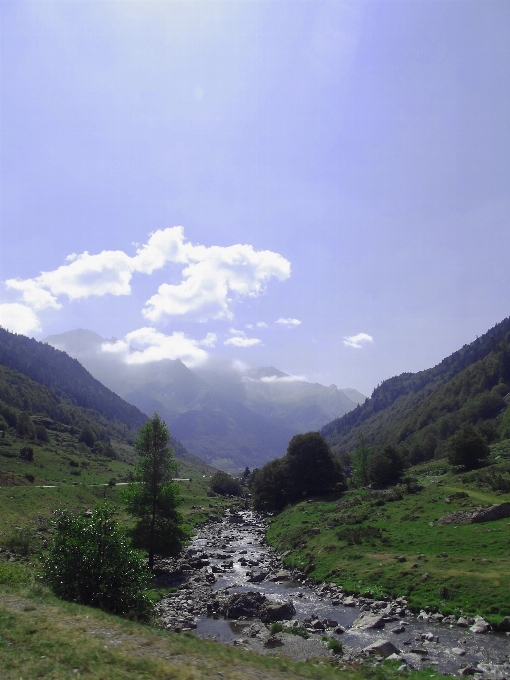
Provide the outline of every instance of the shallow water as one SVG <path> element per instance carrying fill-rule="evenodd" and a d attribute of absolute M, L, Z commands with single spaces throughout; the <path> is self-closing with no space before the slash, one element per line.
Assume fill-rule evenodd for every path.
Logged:
<path fill-rule="evenodd" d="M 227 588 L 229 594 L 250 590 L 262 593 L 270 599 L 284 601 L 291 600 L 296 608 L 294 619 L 301 620 L 309 616 L 321 619 L 333 619 L 346 629 L 344 634 L 336 635 L 328 631 L 327 635 L 341 640 L 346 650 L 356 652 L 377 640 L 389 640 L 405 654 L 415 648 L 426 649 L 428 653 L 422 656 L 425 665 L 443 672 L 457 673 L 460 667 L 482 663 L 501 664 L 509 660 L 510 646 L 510 637 L 502 634 L 489 633 L 480 635 L 458 627 L 420 621 L 409 615 L 398 621 L 386 624 L 383 630 L 352 630 L 351 625 L 360 614 L 360 609 L 331 604 L 331 600 L 320 596 L 315 590 L 296 582 L 275 582 L 266 580 L 256 583 L 249 582 L 247 574 L 251 569 L 268 569 L 272 572 L 279 569 L 276 553 L 264 544 L 265 524 L 254 512 L 242 512 L 244 523 L 232 525 L 227 518 L 220 523 L 210 524 L 201 529 L 193 541 L 192 547 L 208 553 L 211 567 L 221 565 L 225 558 L 212 557 L 217 552 L 233 560 L 233 567 L 228 573 L 218 574 L 212 591 L 223 592 Z M 227 643 L 242 639 L 247 628 L 252 624 L 253 620 L 236 621 L 228 620 L 223 617 L 202 616 L 197 619 L 196 635 L 209 637 Z M 439 642 L 429 642 L 421 639 L 421 634 L 430 633 L 439 637 Z M 404 624 L 405 632 L 398 634 L 390 632 L 400 623 Z M 453 648 L 465 649 L 465 655 L 460 657 L 452 652 Z M 253 566 L 239 564 L 239 559 L 260 563 Z M 319 640 L 324 631 L 317 634 Z"/>

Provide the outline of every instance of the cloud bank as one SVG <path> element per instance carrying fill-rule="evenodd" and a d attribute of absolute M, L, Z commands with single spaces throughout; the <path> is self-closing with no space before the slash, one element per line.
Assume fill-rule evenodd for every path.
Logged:
<path fill-rule="evenodd" d="M 244 331 L 231 328 L 230 332 L 233 336 L 224 341 L 224 345 L 237 347 L 244 348 L 256 345 L 261 344 L 261 340 L 257 338 L 248 338 L 244 332 Z"/>
<path fill-rule="evenodd" d="M 151 327 L 145 327 L 128 333 L 124 339 L 114 343 L 108 342 L 103 343 L 102 348 L 103 352 L 115 354 L 121 357 L 126 364 L 142 364 L 169 359 L 181 359 L 189 368 L 203 362 L 209 354 L 200 346 L 212 347 L 216 341 L 215 333 L 210 333 L 201 341 L 194 340 L 181 332 L 175 332 L 169 336 L 162 333 Z"/>
<path fill-rule="evenodd" d="M 359 333 L 356 335 L 343 337 L 343 341 L 345 345 L 355 348 L 362 348 L 364 344 L 373 342 L 373 337 L 365 333 Z"/>
<path fill-rule="evenodd" d="M 263 293 L 270 279 L 286 280 L 290 275 L 291 263 L 279 254 L 271 251 L 255 251 L 252 246 L 239 244 L 227 247 L 194 245 L 185 240 L 183 227 L 172 227 L 152 233 L 146 244 L 138 247 L 133 257 L 120 250 L 110 250 L 91 255 L 87 252 L 69 255 L 65 264 L 50 272 L 43 272 L 37 277 L 23 280 L 8 279 L 5 286 L 20 293 L 24 304 L 37 311 L 47 308 L 60 309 L 59 296 L 66 296 L 70 301 L 105 295 L 121 296 L 130 295 L 133 275 L 137 273 L 149 275 L 170 263 L 181 266 L 181 280 L 178 284 L 162 283 L 154 295 L 148 299 L 142 312 L 147 319 L 154 322 L 177 316 L 202 321 L 210 319 L 229 319 L 233 317 L 230 307 L 234 301 L 243 297 L 255 297 Z"/>

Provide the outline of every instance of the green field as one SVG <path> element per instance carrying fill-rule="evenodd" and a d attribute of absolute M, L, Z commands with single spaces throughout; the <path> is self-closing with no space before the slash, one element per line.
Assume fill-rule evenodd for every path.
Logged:
<path fill-rule="evenodd" d="M 408 470 L 418 479 L 418 489 L 409 494 L 404 484 L 386 498 L 379 492 L 351 490 L 338 498 L 318 499 L 298 503 L 272 519 L 267 541 L 281 551 L 292 551 L 285 561 L 288 566 L 300 568 L 318 581 L 327 580 L 341 584 L 347 592 L 377 595 L 407 596 L 414 610 L 428 605 L 444 613 L 478 613 L 495 622 L 510 614 L 510 518 L 480 524 L 439 526 L 436 521 L 447 513 L 477 506 L 487 506 L 510 500 L 510 493 L 494 490 L 491 486 L 505 486 L 505 480 L 510 480 L 510 441 L 491 446 L 491 465 L 483 470 L 461 474 L 452 474 L 445 461 L 433 461 Z"/>

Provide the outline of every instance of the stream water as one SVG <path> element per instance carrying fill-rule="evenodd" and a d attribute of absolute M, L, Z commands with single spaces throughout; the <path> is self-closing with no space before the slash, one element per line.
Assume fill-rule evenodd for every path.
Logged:
<path fill-rule="evenodd" d="M 265 521 L 255 513 L 246 511 L 216 523 L 212 522 L 199 529 L 190 548 L 178 565 L 179 591 L 176 596 L 163 601 L 161 611 L 170 629 L 192 628 L 198 636 L 212 638 L 227 644 L 236 644 L 260 653 L 288 656 L 295 659 L 331 655 L 322 637 L 338 639 L 344 644 L 345 658 L 353 659 L 372 643 L 388 639 L 397 649 L 397 653 L 403 664 L 413 668 L 430 667 L 442 672 L 469 674 L 480 673 L 479 677 L 510 680 L 510 636 L 491 632 L 476 634 L 466 628 L 429 621 L 420 620 L 405 609 L 405 600 L 394 603 L 355 598 L 354 606 L 345 606 L 341 600 L 354 603 L 334 587 L 305 585 L 282 572 L 281 562 L 276 552 L 264 543 Z M 257 619 L 250 617 L 233 620 L 223 615 L 225 604 L 234 593 L 251 592 L 260 593 L 271 601 L 292 602 L 295 610 L 291 621 L 309 631 L 311 639 L 305 640 L 294 635 L 282 634 L 271 638 L 268 628 Z M 386 614 L 383 627 L 375 629 L 357 628 L 361 613 L 367 615 Z M 187 614 L 183 619 L 183 606 Z"/>

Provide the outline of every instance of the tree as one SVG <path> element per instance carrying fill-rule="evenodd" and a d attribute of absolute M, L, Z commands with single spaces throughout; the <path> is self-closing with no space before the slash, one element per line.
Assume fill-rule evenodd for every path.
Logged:
<path fill-rule="evenodd" d="M 75 514 L 65 510 L 58 511 L 53 544 L 44 568 L 44 577 L 56 595 L 62 599 L 100 608 L 123 616 L 132 612 L 141 618 L 148 618 L 152 611 L 152 604 L 142 592 L 149 582 L 150 575 L 143 559 L 130 545 L 113 518 L 114 508 L 105 503 L 95 509 L 90 516 Z"/>
<path fill-rule="evenodd" d="M 171 556 L 178 554 L 190 534 L 188 528 L 183 525 L 183 519 L 177 509 L 181 502 L 178 485 L 171 480 L 177 466 L 173 459 L 173 452 L 168 448 L 169 432 L 165 424 L 156 412 L 142 427 L 134 444 L 139 461 L 135 469 L 135 482 L 130 484 L 124 495 L 128 513 L 137 518 L 138 522 L 131 533 L 134 546 L 148 550 L 150 570 L 154 568 L 154 555 Z"/>
<path fill-rule="evenodd" d="M 367 445 L 363 433 L 358 433 L 358 446 L 354 452 L 352 457 L 353 467 L 353 477 L 355 485 L 359 487 L 367 487 L 370 481 L 369 467 L 371 454 L 370 455 L 370 450 Z"/>
<path fill-rule="evenodd" d="M 94 445 L 95 441 L 95 437 L 93 432 L 90 426 L 87 423 L 82 429 L 79 436 L 78 441 L 83 443 L 91 449 Z"/>
<path fill-rule="evenodd" d="M 457 466 L 461 466 L 464 470 L 472 470 L 481 467 L 489 455 L 489 447 L 483 438 L 475 431 L 471 425 L 465 425 L 447 441 L 448 457 L 450 464 Z"/>
<path fill-rule="evenodd" d="M 235 479 L 225 472 L 219 471 L 211 478 L 211 490 L 221 495 L 241 496 L 243 491 L 242 487 L 238 480 Z"/>
<path fill-rule="evenodd" d="M 404 462 L 398 450 L 391 445 L 387 445 L 382 452 L 376 453 L 371 459 L 369 465 L 369 478 L 374 485 L 383 487 L 396 484 L 400 481 L 401 476 L 404 469 Z"/>
<path fill-rule="evenodd" d="M 253 494 L 254 508 L 258 510 L 278 511 L 284 508 L 286 504 L 299 501 L 305 496 L 322 494 L 345 488 L 345 477 L 340 463 L 333 455 L 329 446 L 320 433 L 310 432 L 293 437 L 283 458 L 272 461 L 259 470 L 254 470 L 250 478 L 250 488 Z"/>
<path fill-rule="evenodd" d="M 28 411 L 22 411 L 19 415 L 17 419 L 16 429 L 18 434 L 23 437 L 27 437 L 32 439 L 35 438 L 35 429 L 32 420 Z"/>
<path fill-rule="evenodd" d="M 327 442 L 319 432 L 309 432 L 304 434 L 295 435 L 289 443 L 285 460 L 287 475 L 287 495 L 292 500 L 299 500 L 304 496 L 321 494 L 333 491 L 340 482 L 346 482 L 339 462 L 335 459 Z"/>

